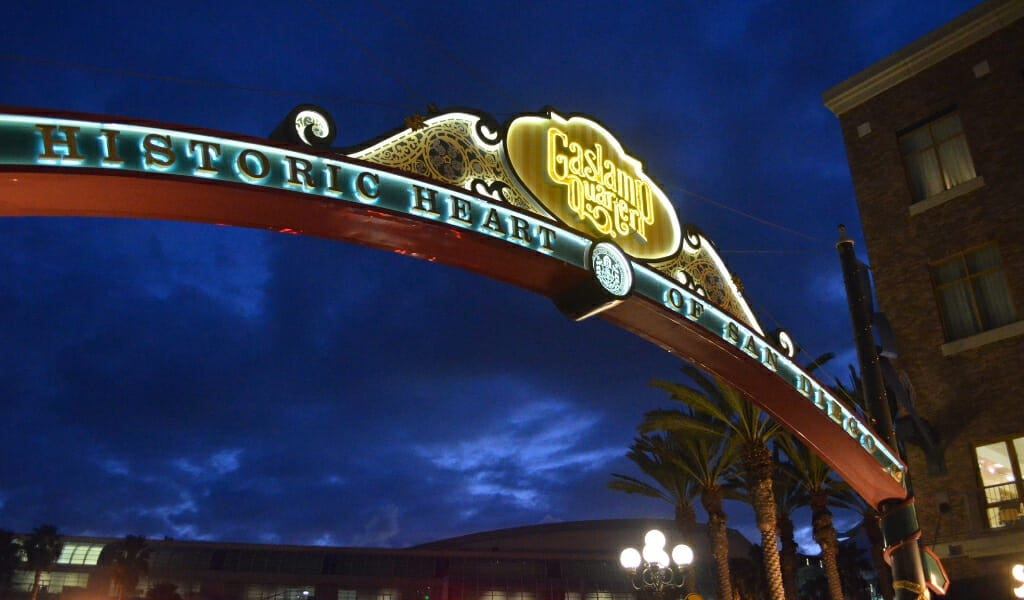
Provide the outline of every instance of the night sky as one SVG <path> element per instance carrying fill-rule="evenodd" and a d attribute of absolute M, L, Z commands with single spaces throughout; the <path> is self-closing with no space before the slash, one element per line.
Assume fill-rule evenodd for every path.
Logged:
<path fill-rule="evenodd" d="M 24 532 L 46 522 L 69 534 L 395 547 L 491 529 L 581 519 L 672 516 L 670 506 L 606 490 L 612 472 L 635 473 L 624 456 L 643 412 L 670 404 L 651 379 L 682 379 L 676 359 L 598 319 L 572 324 L 545 298 L 446 267 L 352 245 L 260 231 L 189 224 L 106 219 L 0 218 L 0 528 Z M 402 2 L 256 1 L 244 3 L 146 2 L 5 3 L 0 10 L 0 105 L 96 113 L 265 137 L 295 105 L 309 101 L 328 109 L 340 128 L 335 144 L 349 147 L 394 129 L 427 106 L 476 108 L 501 120 L 545 107 L 593 116 L 611 130 L 672 199 L 683 222 L 695 223 L 717 244 L 767 331 L 783 325 L 811 357 L 830 350 L 840 355 L 826 370 L 842 377 L 855 358 L 836 251 L 837 225 L 845 222 L 866 259 L 837 119 L 821 104 L 822 92 L 970 9 L 972 0 L 827 2 Z M 749 508 L 734 505 L 731 522 L 751 534 Z"/>

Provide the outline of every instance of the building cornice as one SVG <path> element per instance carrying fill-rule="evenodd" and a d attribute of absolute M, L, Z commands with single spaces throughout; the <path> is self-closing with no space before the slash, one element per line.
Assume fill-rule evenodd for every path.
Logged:
<path fill-rule="evenodd" d="M 912 77 L 956 53 L 1024 17 L 1024 0 L 991 0 L 982 4 L 899 51 L 826 91 L 823 95 L 824 105 L 838 116 Z"/>

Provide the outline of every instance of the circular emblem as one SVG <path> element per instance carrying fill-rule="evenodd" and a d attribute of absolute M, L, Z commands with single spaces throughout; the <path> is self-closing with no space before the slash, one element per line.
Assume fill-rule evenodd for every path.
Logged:
<path fill-rule="evenodd" d="M 434 176 L 444 179 L 457 182 L 461 180 L 466 173 L 468 160 L 465 154 L 456 141 L 445 136 L 439 135 L 430 140 L 426 151 L 428 168 L 432 171 Z"/>
<path fill-rule="evenodd" d="M 602 242 L 595 245 L 591 251 L 590 262 L 591 269 L 600 285 L 613 296 L 621 298 L 629 294 L 633 284 L 633 272 L 629 260 L 617 246 L 608 242 Z"/>

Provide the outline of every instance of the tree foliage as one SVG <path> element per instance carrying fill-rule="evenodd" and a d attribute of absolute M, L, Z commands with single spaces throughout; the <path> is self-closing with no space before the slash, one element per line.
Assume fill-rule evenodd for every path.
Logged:
<path fill-rule="evenodd" d="M 0 598 L 4 597 L 10 585 L 15 570 L 21 565 L 22 557 L 22 547 L 13 532 L 5 530 L 0 530 Z"/>
<path fill-rule="evenodd" d="M 56 526 L 49 524 L 44 524 L 34 529 L 32 533 L 22 542 L 22 548 L 26 561 L 26 568 L 34 573 L 33 585 L 31 595 L 31 600 L 37 600 L 40 587 L 40 581 L 42 573 L 50 570 L 60 556 L 63 549 L 63 542 Z"/>
<path fill-rule="evenodd" d="M 182 596 L 177 591 L 177 585 L 169 582 L 158 582 L 147 590 L 145 596 L 145 600 L 182 600 Z"/>
<path fill-rule="evenodd" d="M 134 597 L 140 578 L 148 572 L 150 549 L 144 537 L 129 535 L 112 546 L 111 571 L 111 579 L 117 594 L 118 600 L 123 600 Z"/>
<path fill-rule="evenodd" d="M 657 380 L 655 385 L 667 391 L 673 400 L 689 408 L 648 412 L 640 431 L 646 434 L 655 431 L 676 432 L 697 437 L 726 439 L 736 443 L 743 477 L 753 507 L 762 545 L 768 549 L 762 560 L 771 600 L 785 600 L 777 544 L 777 517 L 773 489 L 774 464 L 769 447 L 780 427 L 738 391 L 721 382 L 712 379 L 696 368 L 687 365 L 681 369 L 695 387 Z"/>

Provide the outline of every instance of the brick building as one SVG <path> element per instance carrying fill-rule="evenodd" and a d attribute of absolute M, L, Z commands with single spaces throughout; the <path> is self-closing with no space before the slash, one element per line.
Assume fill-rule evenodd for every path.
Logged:
<path fill-rule="evenodd" d="M 937 432 L 944 461 L 928 460 L 920 447 L 906 446 L 924 541 L 941 557 L 953 582 L 949 597 L 1011 597 L 1011 564 L 1024 561 L 1024 204 L 1024 0 L 995 0 L 985 3 L 824 93 L 824 102 L 840 121 L 880 309 L 888 317 L 896 343 L 896 370 L 905 374 L 916 410 Z"/>

